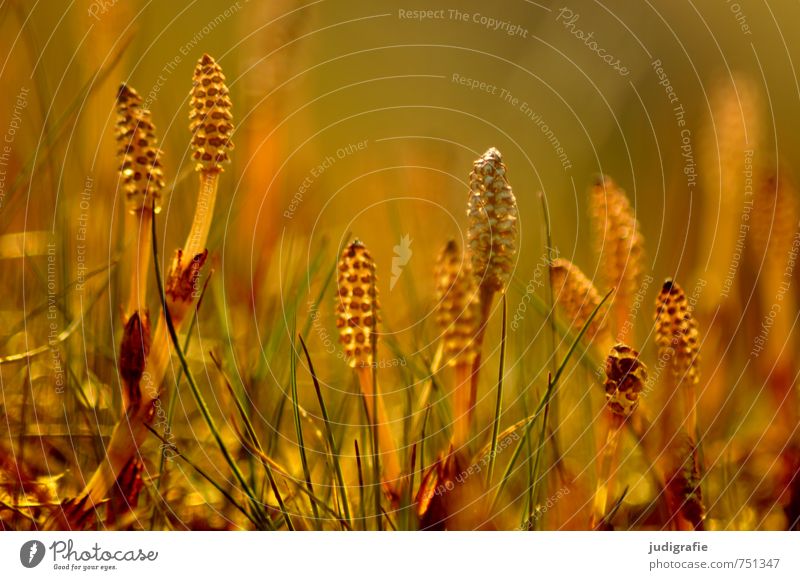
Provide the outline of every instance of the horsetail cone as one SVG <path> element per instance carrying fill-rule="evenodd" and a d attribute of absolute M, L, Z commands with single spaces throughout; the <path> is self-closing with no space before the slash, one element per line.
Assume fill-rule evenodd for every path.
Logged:
<path fill-rule="evenodd" d="M 600 176 L 590 190 L 589 199 L 593 225 L 595 247 L 599 254 L 599 268 L 605 288 L 616 288 L 613 308 L 617 334 L 621 334 L 628 325 L 629 313 L 643 273 L 644 241 L 640 226 L 625 192 L 609 176 Z"/>
<path fill-rule="evenodd" d="M 551 263 L 550 270 L 551 281 L 554 297 L 571 327 L 576 330 L 580 330 L 586 323 L 595 309 L 600 305 L 602 300 L 600 295 L 593 284 L 576 265 L 563 258 L 557 258 Z M 592 321 L 587 330 L 587 338 L 591 340 L 605 333 L 602 317 L 599 313 Z"/>
<path fill-rule="evenodd" d="M 200 172 L 222 172 L 222 164 L 229 161 L 228 152 L 234 147 L 230 137 L 234 129 L 232 122 L 232 105 L 222 69 L 210 55 L 204 54 L 197 64 L 194 73 L 190 107 L 190 127 L 192 138 L 193 157 L 197 162 L 195 169 Z"/>
<path fill-rule="evenodd" d="M 699 382 L 699 345 L 697 324 L 683 289 L 674 280 L 668 279 L 664 283 L 656 301 L 656 342 L 658 346 L 659 359 L 668 361 L 673 378 L 677 384 L 693 386 Z"/>
<path fill-rule="evenodd" d="M 436 318 L 443 331 L 445 359 L 453 366 L 465 363 L 471 365 L 477 353 L 475 337 L 480 320 L 480 309 L 477 290 L 469 262 L 463 260 L 456 241 L 450 240 L 442 252 L 437 263 L 435 276 L 438 305 Z"/>
<path fill-rule="evenodd" d="M 343 250 L 338 266 L 337 326 L 347 359 L 351 367 L 371 367 L 373 362 L 372 335 L 374 325 L 378 320 L 377 280 L 375 274 L 376 266 L 369 252 L 362 242 L 356 239 Z"/>
<path fill-rule="evenodd" d="M 470 175 L 470 194 L 468 204 L 468 214 L 469 222 L 468 237 L 473 271 L 482 290 L 492 292 L 504 292 L 513 269 L 518 233 L 518 211 L 515 197 L 506 175 L 506 167 L 502 162 L 501 153 L 495 148 L 491 148 L 474 162 L 473 169 Z"/>
<path fill-rule="evenodd" d="M 629 417 L 638 406 L 640 395 L 644 388 L 647 378 L 647 368 L 639 359 L 639 352 L 624 344 L 618 342 L 611 350 L 606 360 L 605 371 L 606 375 L 605 388 L 608 408 L 616 415 L 625 418 Z"/>
<path fill-rule="evenodd" d="M 132 88 L 122 83 L 117 94 L 117 108 L 116 137 L 118 144 L 119 169 L 126 195 L 126 205 L 129 211 L 138 212 L 146 208 L 157 211 L 159 198 L 165 183 L 161 161 L 162 152 L 158 148 L 158 143 L 150 111 L 142 107 L 142 97 Z"/>

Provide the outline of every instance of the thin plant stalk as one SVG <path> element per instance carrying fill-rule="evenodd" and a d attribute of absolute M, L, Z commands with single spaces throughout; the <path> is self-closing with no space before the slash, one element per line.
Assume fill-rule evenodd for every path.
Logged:
<path fill-rule="evenodd" d="M 551 374 L 556 373 L 557 341 L 556 337 L 557 333 L 554 313 L 555 303 L 552 281 L 551 276 L 546 276 L 546 303 L 548 311 L 547 317 L 551 344 Z M 546 250 L 548 269 L 554 259 L 552 241 L 552 231 L 548 204 L 545 195 L 540 190 L 539 195 L 541 203 L 545 229 Z M 561 456 L 560 446 L 558 440 L 558 425 L 556 429 L 549 427 L 549 437 L 552 443 L 552 448 L 555 461 L 559 461 Z M 550 411 L 559 422 L 558 392 L 554 392 L 546 413 L 545 424 Z M 531 506 L 535 505 L 539 500 L 533 492 L 531 487 Z M 531 480 L 537 481 L 531 472 Z"/>
<path fill-rule="evenodd" d="M 455 367 L 455 387 L 453 391 L 453 407 L 455 411 L 452 445 L 455 451 L 465 448 L 469 440 L 470 428 L 470 407 L 472 387 L 471 388 L 472 374 L 472 363 L 466 361 L 458 363 Z M 468 410 L 462 413 L 461 410 Z"/>
<path fill-rule="evenodd" d="M 378 447 L 383 465 L 383 478 L 388 485 L 398 481 L 402 471 L 397 450 L 395 446 L 387 412 L 381 394 L 375 390 L 373 369 L 366 367 L 359 367 L 357 371 L 360 387 L 370 414 L 369 419 L 377 433 Z"/>
<path fill-rule="evenodd" d="M 283 477 L 287 482 L 295 486 L 298 492 L 305 496 L 321 510 L 330 516 L 333 520 L 337 521 L 348 530 L 352 529 L 347 522 L 342 521 L 339 515 L 314 493 L 309 492 L 305 483 L 300 481 L 291 475 L 283 468 L 273 460 L 268 457 L 264 452 L 247 443 L 245 438 L 241 440 L 246 449 L 253 453 L 260 463 L 265 467 L 269 466 L 274 470 L 273 473 L 277 473 Z M 283 515 L 288 515 L 288 512 Z"/>
<path fill-rule="evenodd" d="M 477 397 L 482 360 L 482 352 L 486 331 L 491 314 L 491 309 L 494 298 L 495 291 L 482 285 L 479 289 L 480 319 L 479 325 L 475 337 L 476 354 L 472 365 L 471 378 L 471 385 L 469 411 L 469 420 L 471 424 Z"/>
<path fill-rule="evenodd" d="M 359 488 L 359 498 L 360 520 L 362 525 L 362 529 L 366 531 L 366 514 L 364 486 L 364 481 L 361 458 L 359 450 L 358 439 L 354 440 L 354 446 L 358 478 Z"/>
<path fill-rule="evenodd" d="M 182 378 L 182 368 L 179 373 L 174 386 L 170 389 L 167 416 L 167 423 L 165 427 L 165 433 L 171 433 L 177 396 L 177 390 Z M 159 462 L 158 473 L 156 479 L 156 492 L 160 493 L 166 471 L 166 454 L 162 451 Z M 197 315 L 197 308 L 192 318 L 183 347 L 184 352 L 188 352 L 194 327 L 196 323 Z M 151 531 L 155 530 L 156 520 L 155 505 L 151 518 Z"/>
<path fill-rule="evenodd" d="M 171 433 L 177 401 L 177 395 L 178 389 L 183 378 L 182 369 L 179 369 L 175 382 L 171 384 L 167 396 L 169 400 L 167 414 L 167 420 L 165 428 L 165 433 Z M 188 352 L 199 312 L 199 309 L 203 301 L 211 276 L 206 279 L 202 290 L 195 307 L 193 313 L 187 332 L 183 347 L 184 354 Z M 160 458 L 157 478 L 156 491 L 160 492 L 166 472 L 166 457 L 163 452 Z M 155 507 L 154 509 L 151 521 L 151 530 L 155 530 Z"/>
<path fill-rule="evenodd" d="M 424 458 L 425 450 L 426 431 L 427 425 L 430 416 L 431 406 L 429 402 L 426 406 L 420 428 L 419 447 L 419 466 L 420 480 L 422 481 L 424 477 L 425 467 L 426 467 Z"/>
<path fill-rule="evenodd" d="M 395 455 L 387 449 L 387 461 L 382 461 L 382 446 L 392 445 L 391 434 L 387 423 L 388 419 L 382 399 L 375 394 L 373 378 L 374 374 L 370 368 L 360 367 L 357 372 L 360 388 L 368 423 L 372 455 L 373 478 L 375 490 L 374 494 L 376 525 L 376 529 L 380 529 L 380 489 L 383 484 L 389 492 L 393 473 L 399 473 L 399 462 L 391 464 L 391 456 Z"/>
<path fill-rule="evenodd" d="M 211 351 L 209 354 L 211 358 L 225 382 L 226 387 L 234 402 L 238 412 L 244 424 L 245 429 L 250 440 L 259 454 L 266 456 L 263 451 L 263 447 L 255 431 L 255 429 L 243 404 L 224 372 L 221 363 Z M 268 481 L 278 504 L 279 508 L 283 515 L 288 530 L 294 531 L 294 526 L 274 477 L 273 470 L 268 461 L 261 461 L 267 476 Z"/>
<path fill-rule="evenodd" d="M 685 387 L 684 405 L 685 409 L 685 429 L 694 443 L 698 444 L 699 440 L 697 412 L 697 391 L 695 383 L 689 382 Z"/>
<path fill-rule="evenodd" d="M 208 170 L 199 172 L 199 187 L 196 210 L 192 226 L 182 251 L 183 255 L 190 260 L 205 250 L 217 196 L 220 171 L 216 170 Z"/>
<path fill-rule="evenodd" d="M 310 494 L 314 494 L 313 485 L 306 452 L 300 415 L 299 405 L 297 395 L 297 355 L 294 344 L 292 344 L 292 351 L 290 355 L 290 377 L 294 422 L 301 463 L 305 480 L 305 484 Z M 316 504 L 311 502 L 315 528 L 319 530 L 321 525 Z"/>
<path fill-rule="evenodd" d="M 347 491 L 339 458 L 338 449 L 325 402 L 320 387 L 319 381 L 315 372 L 311 358 L 302 336 L 298 336 L 302 348 L 304 352 L 310 373 L 313 381 L 323 420 L 328 445 L 329 459 L 334 471 L 338 486 L 339 498 L 339 502 L 342 507 L 346 521 L 352 525 L 349 501 Z"/>
<path fill-rule="evenodd" d="M 158 251 L 155 222 L 152 222 L 152 233 L 153 253 L 157 283 L 165 324 L 160 324 L 157 333 L 166 327 L 173 346 L 179 359 L 191 391 L 201 413 L 218 446 L 235 477 L 250 500 L 252 506 L 260 521 L 266 521 L 268 518 L 233 457 L 225 444 L 201 392 L 195 381 L 180 345 L 178 335 L 169 310 L 158 261 Z"/>
<path fill-rule="evenodd" d="M 475 339 L 477 351 L 473 367 L 472 386 L 472 413 L 477 399 L 482 346 L 491 311 L 494 295 L 498 292 L 505 293 L 512 272 L 517 249 L 518 227 L 518 210 L 515 197 L 507 176 L 507 168 L 503 162 L 501 152 L 491 146 L 484 154 L 474 161 L 469 181 L 469 195 L 467 209 L 469 224 L 467 232 L 473 273 L 479 286 L 480 324 Z"/>
<path fill-rule="evenodd" d="M 128 254 L 132 259 L 127 262 L 131 265 L 131 279 L 129 285 L 128 303 L 125 311 L 127 318 L 137 311 L 142 312 L 147 308 L 147 286 L 150 261 L 150 231 L 153 214 L 151 209 L 145 207 L 139 211 L 126 213 L 126 223 L 125 228 L 136 232 L 136 242 L 128 250 Z"/>
<path fill-rule="evenodd" d="M 611 295 L 613 291 L 609 291 L 599 302 L 587 318 L 574 340 L 551 380 L 548 380 L 548 386 L 533 414 L 524 421 L 524 432 L 511 457 L 490 504 L 490 512 L 494 509 L 512 473 L 517 460 L 539 415 L 545 410 L 569 361 L 600 310 Z"/>
<path fill-rule="evenodd" d="M 498 436 L 502 411 L 503 383 L 505 370 L 504 366 L 505 360 L 506 342 L 507 328 L 506 330 L 507 314 L 507 301 L 504 293 L 502 301 L 502 322 L 499 369 L 494 417 L 493 425 L 487 477 L 487 487 L 491 486 L 494 469 L 496 461 Z"/>

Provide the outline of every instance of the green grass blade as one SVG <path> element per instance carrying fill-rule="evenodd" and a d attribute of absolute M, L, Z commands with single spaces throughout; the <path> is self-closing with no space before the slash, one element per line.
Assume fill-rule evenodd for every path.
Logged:
<path fill-rule="evenodd" d="M 167 423 L 165 429 L 165 433 L 171 433 L 173 423 L 176 404 L 178 388 L 183 377 L 182 369 L 179 369 L 175 382 L 170 384 L 168 397 L 169 401 L 167 415 Z M 156 481 L 156 491 L 160 493 L 162 486 L 162 482 L 166 473 L 166 456 L 162 453 L 160 458 L 158 471 Z M 184 352 L 188 352 L 194 328 L 199 310 L 195 309 L 190 324 L 185 341 L 183 346 Z M 151 531 L 155 530 L 157 523 L 155 519 L 156 513 L 156 506 L 154 506 L 151 516 Z"/>
<path fill-rule="evenodd" d="M 592 312 L 571 345 L 554 376 L 549 378 L 547 388 L 533 415 L 529 418 L 525 427 L 523 436 L 517 445 L 509 462 L 491 503 L 490 511 L 493 510 L 512 473 L 515 464 L 536 420 L 549 403 L 552 394 L 564 370 L 595 317 L 613 292 L 613 290 L 607 293 Z"/>
<path fill-rule="evenodd" d="M 4 330 L 4 337 L 0 338 L 0 346 L 7 344 L 16 334 L 24 330 L 36 316 L 47 311 L 50 306 L 51 301 L 54 299 L 58 308 L 71 290 L 81 283 L 80 279 L 76 278 L 71 281 L 67 284 L 58 292 L 54 294 L 52 298 L 48 297 L 37 306 L 23 316 L 21 321 L 10 328 Z M 109 264 L 90 271 L 84 276 L 82 284 L 86 285 L 89 280 L 102 273 L 108 272 L 108 274 L 99 286 L 106 287 L 111 274 L 111 270 L 117 266 L 118 262 L 118 258 L 114 258 Z M 26 255 L 26 262 L 32 271 L 40 282 L 46 282 L 46 276 L 37 268 L 35 260 Z"/>
<path fill-rule="evenodd" d="M 250 418 L 243 404 L 237 395 L 232 385 L 223 370 L 221 362 L 217 359 L 213 353 L 209 353 L 212 359 L 221 375 L 232 398 L 239 414 L 245 426 L 246 432 L 252 443 L 258 450 L 263 452 L 263 448 L 256 433 Z M 284 518 L 287 527 L 291 532 L 295 529 L 281 493 L 278 487 L 271 468 L 267 462 L 261 462 L 264 467 L 269 483 Z"/>
<path fill-rule="evenodd" d="M 314 495 L 314 490 L 307 458 L 303 434 L 297 391 L 297 357 L 296 346 L 293 340 L 290 356 L 290 383 L 292 398 L 294 423 L 301 462 L 306 486 L 310 494 Z M 321 530 L 321 522 L 316 504 L 311 502 L 314 521 L 314 525 L 317 530 Z M 295 323 L 293 318 L 292 332 L 292 336 L 295 336 Z"/>
<path fill-rule="evenodd" d="M 262 522 L 264 526 L 272 527 L 271 523 L 261 504 L 239 468 L 233 456 L 225 444 L 214 420 L 190 369 L 187 360 L 179 342 L 177 332 L 167 305 L 165 291 L 159 263 L 156 224 L 155 218 L 151 223 L 152 245 L 156 279 L 160 302 L 171 340 L 197 405 L 225 460 L 247 496 L 256 515 L 255 519 Z"/>
<path fill-rule="evenodd" d="M 540 474 L 542 457 L 547 435 L 548 420 L 550 415 L 553 398 L 546 403 L 544 410 L 538 444 L 536 448 L 535 457 L 533 464 L 532 483 L 532 487 L 530 495 L 532 500 L 528 509 L 530 514 L 538 509 L 538 504 L 540 499 L 541 481 L 542 478 Z M 538 530 L 540 518 L 536 518 L 535 523 Z M 550 390 L 549 384 L 552 378 L 548 373 L 548 390 Z M 526 440 L 530 442 L 530 436 Z"/>
<path fill-rule="evenodd" d="M 349 501 L 339 458 L 338 450 L 334 433 L 331 426 L 329 417 L 320 386 L 310 355 L 302 336 L 298 336 L 299 340 L 305 356 L 315 389 L 319 404 L 323 420 L 328 445 L 330 461 L 337 481 L 339 494 L 339 502 L 344 512 L 344 517 L 348 523 L 352 524 L 350 510 Z"/>
<path fill-rule="evenodd" d="M 419 458 L 418 462 L 420 467 L 420 476 L 421 482 L 424 475 L 425 466 L 424 455 L 425 451 L 426 431 L 431 409 L 431 405 L 427 404 L 421 425 L 421 428 L 419 442 Z"/>
<path fill-rule="evenodd" d="M 332 509 L 321 499 L 313 493 L 309 492 L 304 482 L 290 475 L 287 470 L 283 468 L 261 451 L 247 443 L 245 438 L 241 436 L 241 441 L 244 447 L 256 456 L 261 463 L 265 466 L 273 466 L 273 473 L 277 473 L 283 477 L 288 482 L 295 486 L 298 492 L 305 496 L 319 508 L 328 515 L 332 516 L 332 520 L 337 521 L 344 527 L 349 530 L 353 529 L 347 522 L 340 518 L 339 514 Z"/>
<path fill-rule="evenodd" d="M 364 481 L 361 458 L 359 450 L 358 440 L 356 439 L 354 442 L 359 488 L 359 496 L 360 500 L 359 504 L 360 510 L 360 521 L 363 530 L 366 530 L 365 496 L 364 487 L 365 489 Z"/>

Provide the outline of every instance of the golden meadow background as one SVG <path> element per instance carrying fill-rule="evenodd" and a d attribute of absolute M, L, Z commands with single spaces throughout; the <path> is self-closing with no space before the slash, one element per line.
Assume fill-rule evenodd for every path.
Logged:
<path fill-rule="evenodd" d="M 781 159 L 790 170 L 798 156 L 798 82 L 794 65 L 800 53 L 792 28 L 800 8 L 787 2 L 587 2 L 468 2 L 257 1 L 96 2 L 4 2 L 1 8 L 0 183 L 0 371 L 0 453 L 24 460 L 37 474 L 50 474 L 62 497 L 78 490 L 101 456 L 103 440 L 118 417 L 119 389 L 115 360 L 121 328 L 117 303 L 122 206 L 113 134 L 115 90 L 123 80 L 142 94 L 158 128 L 169 187 L 157 225 L 164 251 L 179 246 L 190 224 L 197 189 L 188 152 L 187 106 L 193 65 L 204 52 L 214 55 L 227 75 L 234 105 L 236 150 L 223 177 L 209 244 L 214 272 L 199 317 L 191 360 L 222 422 L 232 414 L 231 404 L 206 353 L 215 350 L 238 387 L 248 392 L 272 447 L 287 465 L 296 462 L 291 418 L 276 419 L 286 400 L 292 318 L 306 335 L 332 409 L 353 409 L 357 392 L 349 372 L 325 340 L 336 340 L 331 289 L 321 302 L 316 323 L 308 306 L 321 290 L 323 277 L 348 235 L 363 239 L 378 263 L 386 339 L 384 355 L 407 363 L 381 372 L 398 436 L 402 437 L 422 381 L 412 369 L 432 359 L 437 331 L 432 314 L 434 259 L 448 237 L 464 240 L 468 173 L 473 159 L 491 145 L 502 150 L 521 213 L 520 254 L 507 305 L 512 318 L 546 251 L 539 191 L 547 198 L 557 251 L 595 277 L 585 191 L 597 173 L 611 174 L 630 194 L 647 243 L 647 273 L 652 277 L 637 321 L 639 347 L 652 362 L 651 305 L 663 279 L 672 275 L 696 298 L 702 340 L 701 426 L 711 434 L 707 461 L 725 457 L 732 472 L 719 476 L 711 518 L 735 527 L 781 527 L 781 514 L 746 507 L 767 494 L 772 457 L 757 451 L 774 413 L 763 394 L 763 362 L 749 356 L 763 316 L 751 296 L 758 269 L 743 256 L 727 298 L 719 295 L 733 257 L 718 248 L 739 231 L 743 189 L 721 190 L 716 129 L 747 124 L 758 165 Z M 510 332 L 504 426 L 520 418 L 542 390 L 551 350 L 542 315 L 528 307 L 517 330 Z M 177 463 L 170 488 L 184 522 L 223 517 L 203 504 L 220 500 Z M 569 413 L 586 390 L 601 398 L 587 371 L 574 365 L 562 409 L 565 438 L 586 438 L 591 416 Z M 194 443 L 208 440 L 190 397 L 180 398 L 174 435 L 198 462 L 214 465 L 214 452 Z M 653 64 L 659 59 L 684 112 L 698 185 L 688 187 L 681 147 L 687 143 Z M 489 430 L 498 347 L 490 341 L 478 415 L 483 442 Z M 743 107 L 712 118 L 713 93 L 735 87 L 760 99 L 760 111 Z M 449 17 L 419 21 L 400 17 L 400 10 L 457 8 L 468 15 L 467 22 Z M 403 235 L 412 239 L 410 258 L 391 289 L 391 259 Z M 630 72 L 623 77 L 572 32 L 581 28 Z M 650 491 L 633 459 L 628 502 L 642 501 Z M 514 36 L 472 20 L 475 13 L 521 27 Z M 301 403 L 316 410 L 308 373 L 300 373 Z M 497 87 L 497 95 L 454 82 L 454 75 Z M 569 453 L 583 467 L 587 454 L 576 444 Z M 524 103 L 552 130 L 551 135 L 526 114 Z M 579 16 L 570 29 L 565 23 L 564 6 Z M 488 336 L 499 337 L 499 316 L 494 316 Z M 14 358 L 39 347 L 42 354 Z"/>

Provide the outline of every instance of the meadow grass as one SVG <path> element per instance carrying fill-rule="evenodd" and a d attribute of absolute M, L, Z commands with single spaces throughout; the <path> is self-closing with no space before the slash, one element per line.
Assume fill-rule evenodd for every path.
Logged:
<path fill-rule="evenodd" d="M 236 304 L 210 268 L 218 266 L 215 202 L 234 172 L 221 170 L 232 156 L 232 100 L 220 65 L 206 54 L 198 61 L 190 103 L 190 146 L 198 180 L 194 211 L 184 243 L 170 261 L 154 198 L 166 184 L 149 111 L 119 112 L 135 125 L 118 136 L 125 145 L 119 183 L 134 203 L 123 208 L 126 216 L 113 260 L 81 277 L 92 293 L 76 310 L 77 283 L 66 269 L 60 291 L 23 314 L 38 324 L 52 302 L 66 323 L 48 344 L 0 355 L 0 368 L 30 367 L 20 390 L 21 423 L 40 423 L 24 414 L 34 389 L 29 377 L 53 353 L 64 360 L 74 419 L 79 416 L 97 456 L 76 459 L 80 474 L 65 470 L 49 479 L 28 466 L 35 446 L 21 433 L 0 456 L 0 523 L 4 529 L 159 529 L 356 530 L 479 529 L 723 529 L 739 526 L 797 528 L 798 482 L 794 365 L 773 340 L 766 348 L 779 353 L 780 372 L 770 378 L 772 401 L 767 458 L 777 499 L 769 504 L 753 490 L 740 506 L 729 489 L 747 462 L 724 448 L 743 435 L 733 428 L 729 438 L 709 436 L 700 400 L 706 387 L 700 369 L 703 319 L 676 280 L 665 281 L 655 303 L 633 309 L 644 271 L 645 241 L 628 195 L 607 175 L 593 182 L 588 192 L 599 275 L 596 281 L 572 261 L 554 257 L 549 206 L 541 195 L 546 269 L 542 288 L 531 293 L 514 267 L 520 253 L 539 250 L 520 244 L 517 201 L 500 150 L 490 147 L 463 171 L 470 185 L 464 193 L 466 244 L 445 244 L 434 278 L 410 264 L 408 310 L 436 313 L 411 339 L 394 336 L 392 307 L 378 305 L 378 280 L 391 266 L 374 261 L 365 244 L 347 232 L 336 247 L 326 240 L 299 258 L 305 239 L 285 238 L 287 260 L 271 265 L 265 277 L 282 291 L 263 302 Z M 777 289 L 793 237 L 784 231 L 776 242 L 765 235 L 756 249 L 772 257 L 759 305 L 764 311 Z M 785 177 L 764 177 L 759 225 L 767 231 L 780 203 L 791 214 L 795 191 Z M 122 324 L 95 337 L 90 330 L 98 304 L 122 316 Z M 21 167 L 9 192 L 19 191 L 28 175 L 51 161 L 49 146 Z M 105 382 L 81 377 L 74 362 L 92 352 L 95 376 L 113 377 Z M 48 128 L 48 143 L 58 141 L 79 100 Z M 531 310 L 520 320 L 521 333 L 510 333 L 510 317 L 523 296 Z M 238 327 L 243 315 L 255 314 L 254 336 L 244 341 Z M 94 76 L 107 78 L 118 64 L 119 53 Z M 171 188 L 190 182 L 190 172 L 176 175 Z M 9 335 L 42 330 L 17 323 Z M 414 249 L 435 261 L 432 246 Z M 47 273 L 33 265 L 34 274 L 45 284 Z M 93 94 L 89 83 L 79 97 Z"/>

